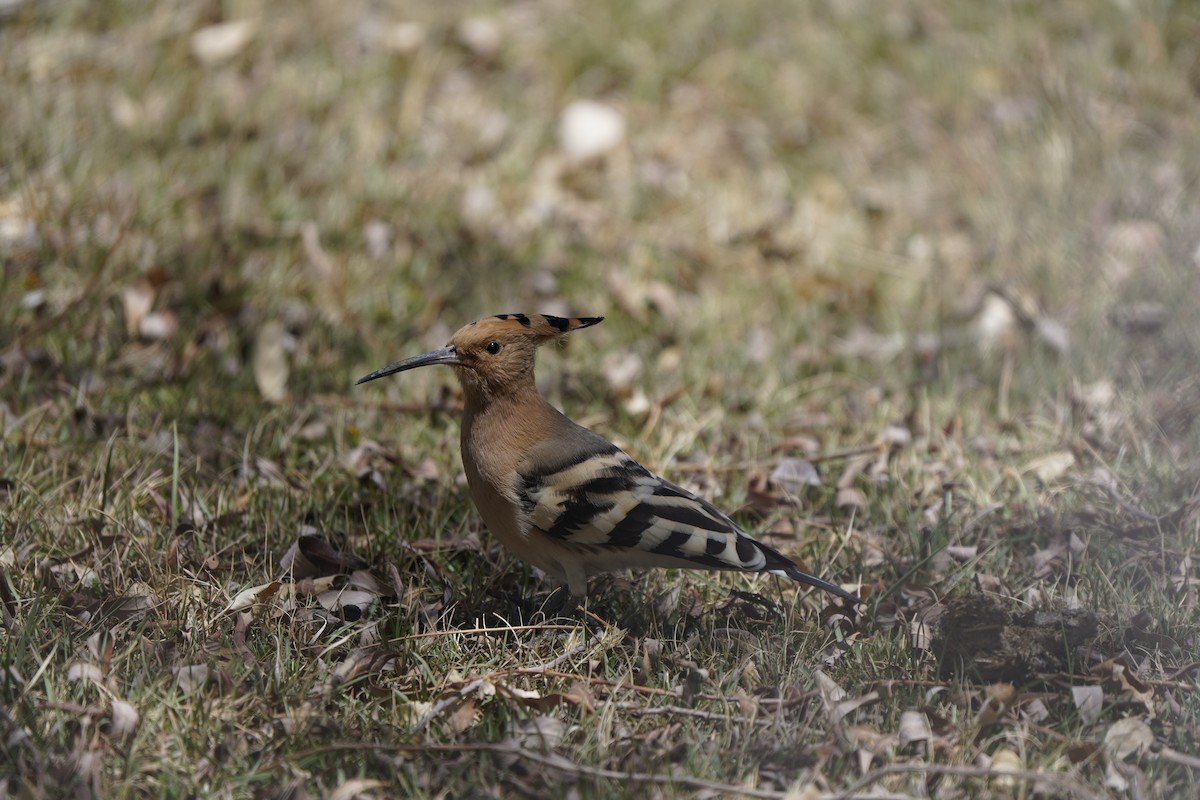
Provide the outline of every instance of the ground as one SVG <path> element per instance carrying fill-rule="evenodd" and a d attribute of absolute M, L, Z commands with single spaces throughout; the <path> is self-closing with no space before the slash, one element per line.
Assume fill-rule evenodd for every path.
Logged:
<path fill-rule="evenodd" d="M 0 649 L 0 797 L 923 797 L 1183 797 L 1195 790 L 1200 702 L 1196 613 L 1200 535 L 1200 114 L 1200 10 L 1186 2 L 645 2 L 608 4 L 344 2 L 108 3 L 0 2 Z M 605 315 L 606 321 L 541 354 L 538 383 L 551 401 L 663 474 L 726 509 L 750 532 L 865 599 L 857 613 L 780 578 L 676 571 L 599 576 L 591 581 L 587 621 L 538 615 L 553 586 L 497 547 L 470 506 L 456 446 L 461 395 L 450 370 L 432 367 L 356 388 L 353 380 L 391 361 L 440 346 L 461 323 L 502 311 Z"/>

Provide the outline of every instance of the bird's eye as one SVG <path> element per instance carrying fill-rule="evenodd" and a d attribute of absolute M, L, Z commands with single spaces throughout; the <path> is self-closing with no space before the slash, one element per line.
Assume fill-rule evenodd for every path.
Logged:
<path fill-rule="evenodd" d="M 492 355 L 497 355 L 501 350 L 501 344 L 495 341 L 490 341 L 485 347 L 486 352 Z"/>

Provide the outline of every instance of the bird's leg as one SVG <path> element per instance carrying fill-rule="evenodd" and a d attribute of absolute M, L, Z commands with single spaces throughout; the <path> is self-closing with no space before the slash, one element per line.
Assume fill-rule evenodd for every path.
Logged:
<path fill-rule="evenodd" d="M 566 586 L 560 586 L 555 588 L 535 614 L 535 618 L 540 615 L 547 621 L 561 617 L 573 617 L 578 602 Z"/>

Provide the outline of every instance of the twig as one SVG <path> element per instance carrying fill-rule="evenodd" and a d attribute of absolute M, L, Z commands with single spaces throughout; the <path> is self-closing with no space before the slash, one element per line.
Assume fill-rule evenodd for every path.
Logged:
<path fill-rule="evenodd" d="M 533 630 L 548 630 L 573 631 L 579 629 L 578 625 L 540 623 L 538 624 L 497 626 L 466 629 L 452 629 L 417 633 L 389 639 L 387 643 L 392 644 L 416 639 L 460 635 L 473 635 L 493 633 L 500 633 Z"/>
<path fill-rule="evenodd" d="M 498 676 L 509 674 L 541 674 L 550 672 L 557 666 L 597 643 L 603 638 L 605 632 L 598 632 L 589 639 L 571 648 L 552 659 L 540 664 L 517 668 L 516 672 L 508 671 L 493 673 Z"/>
<path fill-rule="evenodd" d="M 1078 482 L 1082 485 L 1092 486 L 1104 490 L 1117 505 L 1128 513 L 1145 521 L 1152 522 L 1158 522 L 1158 517 L 1144 510 L 1125 499 L 1111 482 L 1094 479 L 1083 479 Z"/>
<path fill-rule="evenodd" d="M 781 800 L 787 796 L 786 792 L 712 781 L 688 775 L 672 775 L 660 773 L 626 772 L 576 764 L 563 757 L 545 755 L 503 743 L 420 744 L 381 744 L 365 742 L 343 742 L 310 748 L 294 754 L 289 759 L 296 761 L 323 753 L 344 752 L 379 751 L 419 755 L 423 753 L 490 753 L 514 758 L 565 774 L 596 779 L 617 781 L 627 784 L 649 784 L 677 787 L 717 793 L 722 796 L 764 798 Z M 283 764 L 281 759 L 259 768 L 259 774 L 270 772 Z M 883 797 L 898 797 L 894 795 L 872 795 L 872 798 Z M 831 795 L 821 795 L 822 800 L 831 800 Z"/>
<path fill-rule="evenodd" d="M 634 716 L 674 715 L 691 717 L 750 725 L 765 725 L 772 724 L 773 720 L 769 718 L 754 719 L 747 717 L 680 706 L 644 706 L 637 703 L 627 702 L 621 702 L 614 705 L 616 710 L 628 712 Z"/>
<path fill-rule="evenodd" d="M 486 683 L 490 679 L 486 676 L 475 679 L 461 686 L 455 693 L 436 702 L 411 729 L 414 734 L 424 729 L 426 725 L 443 711 L 462 701 Z"/>
<path fill-rule="evenodd" d="M 843 792 L 834 795 L 834 800 L 849 800 L 862 790 L 889 775 L 912 773 L 918 773 L 926 775 L 950 775 L 966 777 L 1006 778 L 1046 782 L 1067 793 L 1092 800 L 1108 800 L 1107 796 L 1080 782 L 1062 774 L 1032 770 L 994 770 L 989 768 L 915 763 L 888 764 L 869 773 Z"/>
<path fill-rule="evenodd" d="M 703 472 L 726 473 L 773 467 L 778 463 L 778 459 L 757 461 L 745 461 L 732 464 L 716 465 L 705 463 L 684 463 L 674 464 L 664 467 L 665 470 L 684 473 Z M 883 445 L 871 444 L 837 450 L 803 457 L 803 459 L 813 464 L 828 461 L 846 459 L 862 455 L 878 453 Z"/>
<path fill-rule="evenodd" d="M 436 702 L 421 718 L 412 729 L 413 733 L 419 732 L 433 719 L 448 708 L 464 700 L 486 683 L 515 674 L 545 674 L 564 661 L 569 659 L 598 642 L 602 637 L 603 633 L 597 633 L 588 640 L 577 645 L 543 664 L 519 668 L 515 670 L 500 670 L 476 678 L 463 685 L 451 695 Z"/>
<path fill-rule="evenodd" d="M 1200 758 L 1195 756 L 1178 751 L 1168 747 L 1164 747 L 1157 755 L 1160 759 L 1187 767 L 1194 770 L 1200 770 Z"/>

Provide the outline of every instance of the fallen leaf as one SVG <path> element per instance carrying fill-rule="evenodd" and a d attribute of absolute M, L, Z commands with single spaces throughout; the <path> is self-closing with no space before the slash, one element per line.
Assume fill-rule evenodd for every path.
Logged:
<path fill-rule="evenodd" d="M 328 611 L 338 613 L 347 621 L 356 621 L 362 617 L 366 609 L 378 602 L 379 598 L 376 594 L 358 589 L 335 589 L 317 594 L 317 602 Z"/>
<path fill-rule="evenodd" d="M 93 664 L 80 662 L 77 662 L 70 665 L 67 671 L 67 677 L 68 681 L 88 680 L 98 684 L 103 684 L 103 674 L 99 667 Z"/>
<path fill-rule="evenodd" d="M 1109 318 L 1114 327 L 1126 334 L 1133 335 L 1146 335 L 1158 332 L 1166 322 L 1168 318 L 1168 313 L 1166 308 L 1162 303 L 1150 301 L 1151 302 L 1136 302 L 1117 305 L 1111 310 Z"/>
<path fill-rule="evenodd" d="M 135 707 L 126 701 L 118 698 L 113 698 L 111 702 L 111 734 L 117 738 L 125 738 L 135 733 L 141 717 Z"/>
<path fill-rule="evenodd" d="M 326 796 L 328 800 L 356 800 L 367 797 L 368 792 L 375 789 L 382 789 L 388 785 L 386 782 L 370 779 L 350 779 L 341 784 Z"/>
<path fill-rule="evenodd" d="M 853 508 L 864 512 L 868 506 L 867 498 L 864 492 L 854 487 L 846 487 L 837 490 L 835 502 L 838 508 Z"/>
<path fill-rule="evenodd" d="M 621 114 L 612 106 L 592 100 L 577 100 L 570 103 L 564 110 L 560 119 L 558 135 L 560 149 L 570 162 L 583 163 L 597 159 L 611 152 L 621 145 L 625 138 L 625 121 Z"/>
<path fill-rule="evenodd" d="M 500 26 L 495 19 L 488 16 L 471 16 L 461 20 L 455 28 L 455 36 L 459 44 L 474 55 L 480 58 L 489 60 L 493 58 L 499 53 L 503 39 L 503 33 Z"/>
<path fill-rule="evenodd" d="M 846 692 L 828 675 L 822 670 L 815 670 L 813 674 L 818 689 L 827 707 L 831 707 L 835 705 L 846 698 Z"/>
<path fill-rule="evenodd" d="M 976 558 L 978 554 L 978 546 L 947 546 L 945 549 L 946 554 L 956 561 L 963 562 Z"/>
<path fill-rule="evenodd" d="M 1093 725 L 1100 717 L 1103 706 L 1103 689 L 1097 685 L 1072 686 L 1072 697 L 1081 720 L 1088 726 Z"/>
<path fill-rule="evenodd" d="M 1131 756 L 1138 757 L 1154 745 L 1155 739 L 1152 729 L 1143 721 L 1134 717 L 1127 717 L 1114 722 L 1105 733 L 1102 745 L 1107 756 L 1120 761 L 1127 759 Z"/>
<path fill-rule="evenodd" d="M 178 330 L 178 318 L 172 311 L 161 311 L 147 314 L 139 321 L 137 332 L 140 339 L 148 341 L 164 341 L 174 338 Z"/>
<path fill-rule="evenodd" d="M 546 751 L 556 747 L 563 741 L 567 732 L 567 725 L 562 721 L 554 717 L 546 715 L 538 715 L 516 721 L 510 725 L 509 734 L 510 740 L 522 749 Z"/>
<path fill-rule="evenodd" d="M 1070 335 L 1065 325 L 1051 317 L 1039 316 L 1034 323 L 1034 334 L 1037 340 L 1055 354 L 1061 356 L 1066 355 L 1070 350 Z"/>
<path fill-rule="evenodd" d="M 985 729 L 999 721 L 1012 707 L 1017 697 L 1014 685 L 1007 683 L 995 683 L 985 687 L 985 700 L 978 713 L 975 720 L 976 724 L 981 730 Z"/>
<path fill-rule="evenodd" d="M 1044 484 L 1050 484 L 1065 474 L 1076 462 L 1075 456 L 1069 451 L 1058 451 L 1033 459 L 1022 468 L 1020 472 L 1031 472 Z"/>
<path fill-rule="evenodd" d="M 806 487 L 816 487 L 821 485 L 821 480 L 817 468 L 810 462 L 805 460 L 792 458 L 783 458 L 772 471 L 769 477 L 770 484 L 779 488 L 792 495 L 797 495 Z"/>
<path fill-rule="evenodd" d="M 125 320 L 126 334 L 131 337 L 138 336 L 142 321 L 152 309 L 156 293 L 152 285 L 146 281 L 140 281 L 123 289 L 121 296 Z"/>
<path fill-rule="evenodd" d="M 1136 674 L 1132 666 L 1123 658 L 1105 660 L 1090 668 L 1090 672 L 1104 680 L 1104 689 L 1117 696 L 1119 702 L 1133 702 L 1141 704 L 1152 718 L 1155 714 L 1153 686 L 1141 680 Z"/>
<path fill-rule="evenodd" d="M 899 747 L 906 750 L 912 744 L 926 745 L 932 737 L 932 733 L 927 716 L 921 711 L 909 709 L 901 713 L 898 728 Z"/>
<path fill-rule="evenodd" d="M 224 610 L 223 613 L 227 614 L 258 606 L 268 602 L 276 595 L 282 585 L 281 581 L 271 581 L 271 582 L 246 589 L 238 593 Z"/>
<path fill-rule="evenodd" d="M 444 718 L 443 724 L 445 731 L 454 736 L 460 735 L 474 726 L 481 717 L 478 700 L 472 697 L 467 697 L 452 712 Z"/>
<path fill-rule="evenodd" d="M 192 54 L 199 61 L 209 67 L 229 60 L 239 53 L 254 37 L 257 25 L 251 20 L 235 20 L 205 27 L 193 33 L 190 42 Z"/>
<path fill-rule="evenodd" d="M 979 349 L 985 354 L 990 354 L 998 350 L 1010 350 L 1015 346 L 1018 328 L 1018 318 L 1011 303 L 1003 296 L 995 291 L 990 291 L 985 295 L 974 320 L 974 333 Z"/>
<path fill-rule="evenodd" d="M 257 387 L 265 400 L 272 403 L 281 403 L 286 399 L 289 371 L 285 342 L 286 330 L 280 322 L 272 320 L 263 324 L 259 329 L 255 339 L 253 357 L 253 371 Z"/>
<path fill-rule="evenodd" d="M 209 674 L 208 664 L 181 665 L 174 668 L 175 681 L 178 688 L 185 692 L 190 692 L 201 687 L 207 682 Z"/>
<path fill-rule="evenodd" d="M 1018 754 L 1009 748 L 1001 748 L 990 755 L 989 772 L 1000 775 L 992 780 L 997 786 L 1010 787 L 1014 784 L 1014 779 L 1003 774 L 1023 771 L 1023 765 Z"/>
<path fill-rule="evenodd" d="M 288 572 L 296 579 L 349 573 L 358 570 L 364 570 L 369 566 L 367 562 L 360 558 L 351 554 L 344 554 L 328 542 L 323 536 L 313 533 L 301 533 L 280 559 L 280 566 L 283 571 Z M 315 530 L 306 526 L 305 530 Z"/>

